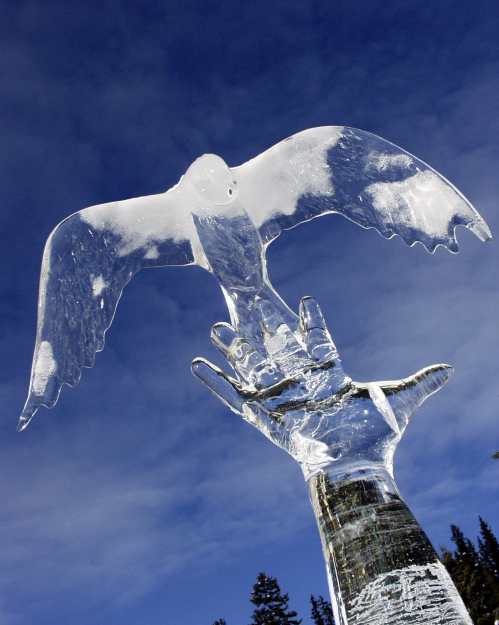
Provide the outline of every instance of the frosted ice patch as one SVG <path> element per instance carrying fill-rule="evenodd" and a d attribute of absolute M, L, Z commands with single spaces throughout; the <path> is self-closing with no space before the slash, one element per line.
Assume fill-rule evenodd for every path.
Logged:
<path fill-rule="evenodd" d="M 35 395 L 43 395 L 47 386 L 49 379 L 53 376 L 57 369 L 57 364 L 54 358 L 51 344 L 47 341 L 42 341 L 40 344 L 34 368 L 32 387 Z"/>
<path fill-rule="evenodd" d="M 409 169 L 414 161 L 408 154 L 389 154 L 377 152 L 372 152 L 369 156 L 366 165 L 366 169 L 374 169 L 379 172 L 382 172 L 395 169 Z"/>
<path fill-rule="evenodd" d="M 202 208 L 213 207 L 219 207 L 218 210 L 215 208 L 215 214 L 219 214 L 223 212 L 223 207 L 233 202 L 238 194 L 238 183 L 234 174 L 221 157 L 213 154 L 204 154 L 193 162 L 184 175 L 182 179 L 182 185 L 191 185 L 202 202 Z"/>
<path fill-rule="evenodd" d="M 98 297 L 107 286 L 108 286 L 104 279 L 102 275 L 99 275 L 99 276 L 92 278 L 92 292 L 94 297 Z"/>
<path fill-rule="evenodd" d="M 265 345 L 270 355 L 275 355 L 280 353 L 287 347 L 289 338 L 290 332 L 289 328 L 283 324 L 278 328 L 276 334 L 265 336 Z"/>
<path fill-rule="evenodd" d="M 174 241 L 191 240 L 194 230 L 190 214 L 193 204 L 191 195 L 186 190 L 179 194 L 177 185 L 165 193 L 146 196 L 89 207 L 80 211 L 80 215 L 83 220 L 97 230 L 108 230 L 120 237 L 121 243 L 118 252 L 118 256 L 124 256 L 144 247 L 150 248 L 157 241 L 164 241 L 170 239 Z"/>
<path fill-rule="evenodd" d="M 326 127 L 312 129 L 299 133 L 280 143 L 241 166 L 233 169 L 240 180 L 239 197 L 243 206 L 247 208 L 257 228 L 276 215 L 290 215 L 295 212 L 298 200 L 305 195 L 320 195 L 329 196 L 334 194 L 330 170 L 327 160 L 328 151 L 337 144 L 342 135 L 342 127 Z"/>
<path fill-rule="evenodd" d="M 157 246 L 154 246 L 154 245 L 149 248 L 144 256 L 144 258 L 149 259 L 155 259 L 159 258 L 159 252 Z"/>
<path fill-rule="evenodd" d="M 473 625 L 462 600 L 457 591 L 444 566 L 438 561 L 424 566 L 413 565 L 403 569 L 398 569 L 379 575 L 360 592 L 351 603 L 348 621 L 349 625 L 398 625 L 403 622 L 409 622 L 413 625 Z"/>
<path fill-rule="evenodd" d="M 461 198 L 450 185 L 446 183 L 432 171 L 419 172 L 405 180 L 392 182 L 380 182 L 369 185 L 365 191 L 371 196 L 373 205 L 378 212 L 380 222 L 387 226 L 394 225 L 393 217 L 396 213 L 398 223 L 404 224 L 409 228 L 414 228 L 434 238 L 447 237 L 449 226 L 455 215 L 460 213 L 462 202 Z"/>

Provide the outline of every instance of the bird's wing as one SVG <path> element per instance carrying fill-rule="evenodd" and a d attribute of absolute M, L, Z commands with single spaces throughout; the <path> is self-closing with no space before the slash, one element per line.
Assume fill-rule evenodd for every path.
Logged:
<path fill-rule="evenodd" d="M 239 182 L 239 196 L 259 230 L 265 243 L 272 241 L 282 230 L 327 213 L 338 213 L 364 228 L 374 228 L 387 239 L 399 234 L 410 246 L 419 241 L 432 253 L 439 244 L 454 252 L 459 249 L 455 236 L 455 226 L 465 226 L 483 241 L 492 237 L 486 223 L 465 197 L 448 181 L 425 163 L 397 146 L 373 134 L 353 128 L 329 126 L 310 129 L 294 135 L 233 170 Z"/>
<path fill-rule="evenodd" d="M 19 429 L 24 429 L 40 406 L 52 407 L 56 403 L 62 384 L 75 385 L 79 382 L 82 367 L 93 367 L 96 352 L 103 350 L 105 332 L 110 326 L 123 289 L 141 268 L 171 265 L 187 265 L 195 262 L 191 242 L 193 227 L 191 217 L 182 202 L 175 203 L 175 188 L 167 193 L 94 206 L 71 215 L 57 226 L 47 240 L 42 261 L 39 295 L 37 333 L 28 397 L 19 422 Z"/>

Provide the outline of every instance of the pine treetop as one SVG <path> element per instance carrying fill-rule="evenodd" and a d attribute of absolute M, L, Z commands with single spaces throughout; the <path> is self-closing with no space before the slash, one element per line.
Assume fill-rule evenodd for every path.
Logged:
<path fill-rule="evenodd" d="M 484 561 L 483 552 L 484 547 L 479 548 L 480 554 L 476 549 L 472 541 L 465 537 L 463 533 L 458 527 L 453 525 L 451 529 L 451 538 L 456 547 L 455 551 L 443 550 L 442 559 L 450 574 L 470 614 L 475 625 L 494 625 L 494 612 L 499 606 L 499 581 Z M 481 543 L 483 545 L 489 529 L 483 521 L 481 525 L 482 534 Z"/>
<path fill-rule="evenodd" d="M 253 619 L 251 625 L 301 625 L 301 619 L 297 619 L 297 613 L 288 609 L 289 598 L 287 594 L 282 592 L 276 578 L 269 576 L 262 572 L 258 576 L 253 588 L 250 600 L 256 607 L 253 613 Z"/>
<path fill-rule="evenodd" d="M 480 558 L 484 566 L 488 568 L 495 577 L 499 580 L 499 542 L 488 523 L 481 517 L 479 517 L 480 529 L 480 537 L 478 541 Z"/>

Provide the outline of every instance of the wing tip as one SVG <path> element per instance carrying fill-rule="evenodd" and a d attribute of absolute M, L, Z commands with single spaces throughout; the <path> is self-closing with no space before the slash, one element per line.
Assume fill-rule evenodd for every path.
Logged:
<path fill-rule="evenodd" d="M 39 395 L 33 393 L 31 389 L 22 411 L 17 424 L 16 432 L 23 432 L 29 425 L 41 406 L 44 406 L 50 408 L 54 406 L 57 400 L 57 398 L 50 400 Z"/>
<path fill-rule="evenodd" d="M 467 226 L 481 241 L 486 242 L 492 240 L 493 236 L 491 231 L 487 223 L 481 218 L 479 218 L 474 220 Z"/>
<path fill-rule="evenodd" d="M 22 432 L 27 428 L 37 411 L 37 407 L 28 406 L 24 408 L 24 409 L 18 421 L 17 428 L 16 427 L 17 432 Z"/>

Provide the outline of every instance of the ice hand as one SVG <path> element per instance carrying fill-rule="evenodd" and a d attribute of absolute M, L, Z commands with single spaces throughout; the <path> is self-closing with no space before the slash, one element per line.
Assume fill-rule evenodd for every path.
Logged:
<path fill-rule="evenodd" d="M 301 465 L 306 478 L 326 468 L 347 471 L 352 467 L 382 466 L 391 472 L 394 451 L 414 411 L 419 406 L 446 383 L 453 369 L 447 365 L 434 365 L 398 381 L 355 383 L 344 373 L 337 349 L 329 333 L 319 306 L 313 298 L 305 297 L 300 302 L 298 330 L 293 332 L 264 301 L 260 308 L 264 347 L 258 348 L 228 324 L 216 324 L 212 331 L 212 341 L 225 356 L 237 377 L 232 377 L 204 359 L 193 360 L 193 372 L 222 402 L 258 429 L 275 444 L 284 449 Z"/>

